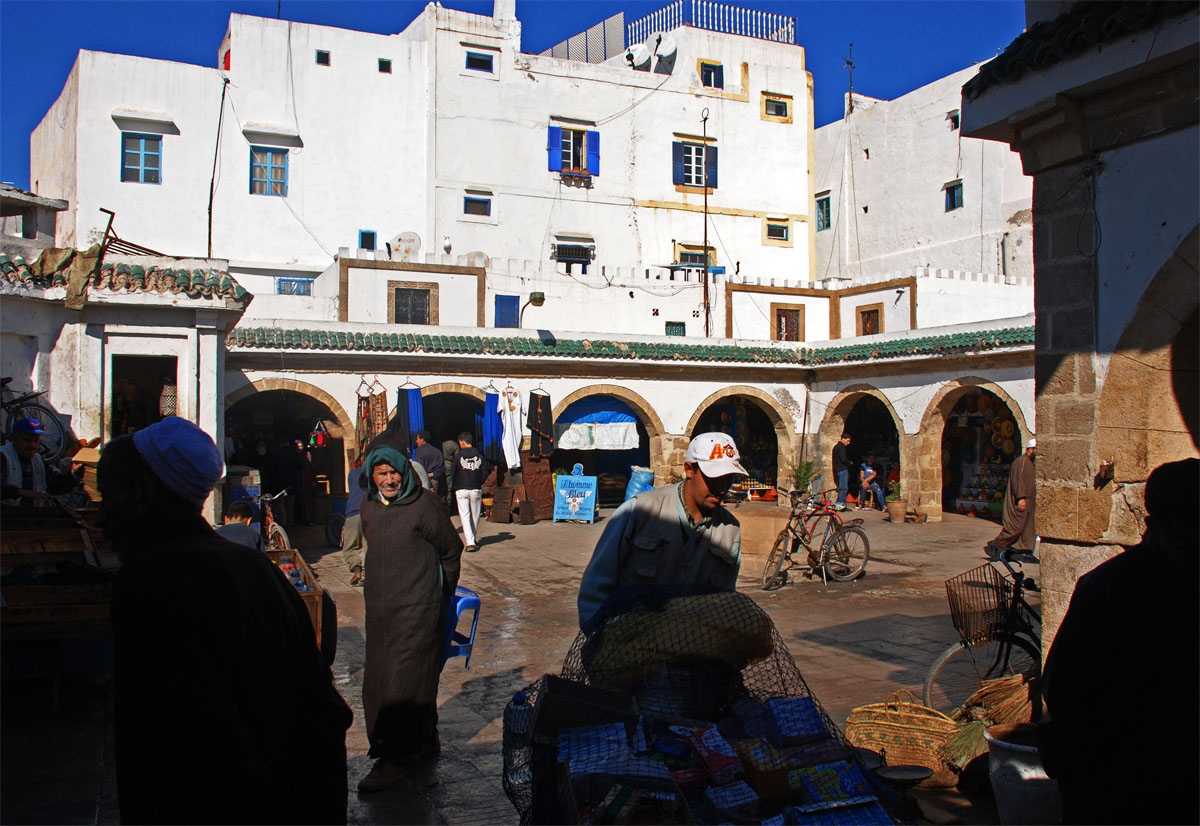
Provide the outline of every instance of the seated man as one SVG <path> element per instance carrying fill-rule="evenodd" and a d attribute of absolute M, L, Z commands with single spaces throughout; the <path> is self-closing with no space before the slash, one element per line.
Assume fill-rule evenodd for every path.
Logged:
<path fill-rule="evenodd" d="M 230 504 L 226 511 L 224 524 L 215 529 L 218 534 L 231 541 L 258 550 L 262 550 L 262 538 L 260 532 L 252 527 L 253 513 L 251 505 L 245 501 L 238 501 Z"/>
<path fill-rule="evenodd" d="M 7 505 L 31 504 L 36 505 L 51 504 L 56 496 L 68 493 L 80 485 L 83 466 L 78 464 L 71 464 L 72 472 L 68 473 L 56 466 L 46 464 L 39 454 L 41 438 L 45 433 L 37 419 L 21 418 L 14 422 L 10 438 L 0 449 L 0 502 Z M 70 461 L 64 458 L 64 464 Z"/>
<path fill-rule="evenodd" d="M 864 509 L 869 495 L 873 500 L 873 504 L 876 509 L 882 510 L 884 506 L 884 495 L 880 485 L 878 474 L 873 465 L 874 461 L 874 454 L 868 454 L 860 466 L 860 497 L 858 509 Z"/>
<path fill-rule="evenodd" d="M 685 480 L 675 485 L 651 489 L 628 500 L 611 516 L 583 576 L 578 597 L 579 627 L 586 628 L 604 602 L 626 585 L 710 585 L 722 591 L 735 591 L 740 562 L 740 524 L 721 504 L 732 484 L 747 476 L 734 441 L 728 434 L 716 432 L 697 435 L 687 448 L 684 465 Z"/>

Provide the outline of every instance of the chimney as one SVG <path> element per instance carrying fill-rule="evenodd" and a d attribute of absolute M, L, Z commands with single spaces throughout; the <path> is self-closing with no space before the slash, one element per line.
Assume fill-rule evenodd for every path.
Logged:
<path fill-rule="evenodd" d="M 516 20 L 515 5 L 515 0 L 494 0 L 493 7 L 493 19 L 498 23 L 502 21 L 511 21 Z"/>

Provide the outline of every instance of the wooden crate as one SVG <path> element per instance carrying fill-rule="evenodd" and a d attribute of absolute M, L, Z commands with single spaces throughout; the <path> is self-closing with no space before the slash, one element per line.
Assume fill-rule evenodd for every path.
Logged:
<path fill-rule="evenodd" d="M 303 582 L 310 588 L 307 592 L 296 592 L 307 608 L 319 648 L 322 640 L 322 590 L 311 568 L 296 549 L 266 551 L 267 556 L 274 564 L 279 565 L 282 558 L 286 557 L 294 563 L 299 571 Z"/>

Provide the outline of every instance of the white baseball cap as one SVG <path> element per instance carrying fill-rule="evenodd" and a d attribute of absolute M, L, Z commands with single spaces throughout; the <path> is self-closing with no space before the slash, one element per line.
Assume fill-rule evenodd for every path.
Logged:
<path fill-rule="evenodd" d="M 697 465 L 705 476 L 712 478 L 732 474 L 749 475 L 740 462 L 740 455 L 733 439 L 727 434 L 719 432 L 711 432 L 698 435 L 691 441 L 685 455 L 685 462 Z"/>

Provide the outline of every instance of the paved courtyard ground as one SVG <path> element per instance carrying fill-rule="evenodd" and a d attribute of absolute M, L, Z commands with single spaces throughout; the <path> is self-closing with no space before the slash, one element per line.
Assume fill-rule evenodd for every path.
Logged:
<path fill-rule="evenodd" d="M 320 528 L 295 528 L 293 538 L 338 603 L 340 629 L 334 679 L 356 715 L 348 737 L 351 824 L 422 823 L 484 824 L 515 823 L 518 817 L 501 789 L 501 716 L 511 694 L 546 673 L 557 673 L 577 630 L 575 600 L 582 572 L 611 509 L 604 509 L 599 523 L 482 524 L 480 552 L 464 556 L 461 584 L 479 593 L 483 605 L 469 671 L 455 658 L 444 668 L 439 695 L 442 756 L 414 767 L 405 779 L 388 791 L 359 796 L 354 787 L 371 766 L 361 712 L 364 611 L 361 589 L 352 587 L 339 553 L 327 546 Z M 948 616 L 943 580 L 983 562 L 981 547 L 998 530 L 994 523 L 950 514 L 938 524 L 891 524 L 878 512 L 846 513 L 863 519 L 873 550 L 866 577 L 851 583 L 793 580 L 777 592 L 765 593 L 756 586 L 762 558 L 785 510 L 751 502 L 734 511 L 743 522 L 743 577 L 738 588 L 768 611 L 813 693 L 840 726 L 854 706 L 883 701 L 889 692 L 906 688 L 919 698 L 924 676 L 937 654 L 957 638 Z M 7 680 L 3 705 L 3 823 L 117 823 L 118 817 L 112 773 L 111 701 L 105 679 L 63 680 L 60 709 L 51 711 L 46 680 Z M 953 791 L 920 793 L 929 822 L 996 823 L 995 809 L 986 795 L 969 799 Z"/>

